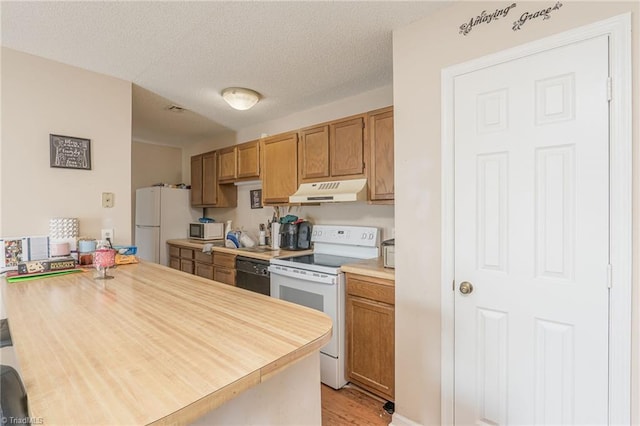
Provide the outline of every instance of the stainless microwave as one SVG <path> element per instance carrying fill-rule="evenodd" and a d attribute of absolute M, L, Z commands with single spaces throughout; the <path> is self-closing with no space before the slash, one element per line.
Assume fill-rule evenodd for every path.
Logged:
<path fill-rule="evenodd" d="M 204 240 L 216 240 L 224 238 L 224 224 L 220 222 L 220 223 L 213 222 L 211 223 L 189 223 L 189 238 L 193 239 Z"/>

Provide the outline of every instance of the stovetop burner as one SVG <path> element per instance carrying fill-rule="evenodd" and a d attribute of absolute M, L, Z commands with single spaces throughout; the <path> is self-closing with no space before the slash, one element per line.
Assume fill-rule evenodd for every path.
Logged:
<path fill-rule="evenodd" d="M 294 257 L 280 258 L 281 261 L 293 263 L 292 266 L 303 267 L 303 265 L 312 266 L 318 266 L 328 268 L 335 268 L 336 272 L 344 264 L 357 262 L 362 260 L 362 259 L 350 257 L 322 254 L 311 254 Z"/>

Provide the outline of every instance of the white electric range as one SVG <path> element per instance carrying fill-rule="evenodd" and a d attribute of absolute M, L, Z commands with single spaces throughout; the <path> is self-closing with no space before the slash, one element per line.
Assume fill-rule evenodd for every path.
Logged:
<path fill-rule="evenodd" d="M 347 382 L 345 378 L 345 292 L 344 273 L 339 269 L 342 265 L 380 256 L 380 234 L 378 228 L 358 226 L 314 225 L 311 237 L 314 250 L 314 254 L 275 259 L 271 259 L 269 268 L 271 279 L 270 284 L 271 296 L 322 311 L 332 318 L 333 324 L 333 332 L 331 340 L 321 350 L 321 381 L 335 389 L 343 387 Z"/>

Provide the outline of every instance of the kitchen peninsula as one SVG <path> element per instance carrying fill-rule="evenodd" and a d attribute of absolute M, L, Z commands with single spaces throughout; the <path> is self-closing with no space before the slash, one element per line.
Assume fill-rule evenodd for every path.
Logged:
<path fill-rule="evenodd" d="M 28 396 L 30 415 L 45 424 L 171 424 L 206 423 L 319 424 L 321 417 L 318 350 L 331 338 L 331 320 L 323 313 L 154 264 L 122 265 L 111 272 L 115 279 L 100 281 L 93 279 L 93 271 L 18 283 L 1 282 L 14 344 Z"/>

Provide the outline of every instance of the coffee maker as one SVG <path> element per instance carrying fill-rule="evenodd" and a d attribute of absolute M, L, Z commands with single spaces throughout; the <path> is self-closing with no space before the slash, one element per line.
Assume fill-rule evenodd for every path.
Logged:
<path fill-rule="evenodd" d="M 309 222 L 301 222 L 297 223 L 287 223 L 281 224 L 279 233 L 280 243 L 280 249 L 289 250 L 305 250 L 310 248 L 310 242 L 312 226 Z"/>

